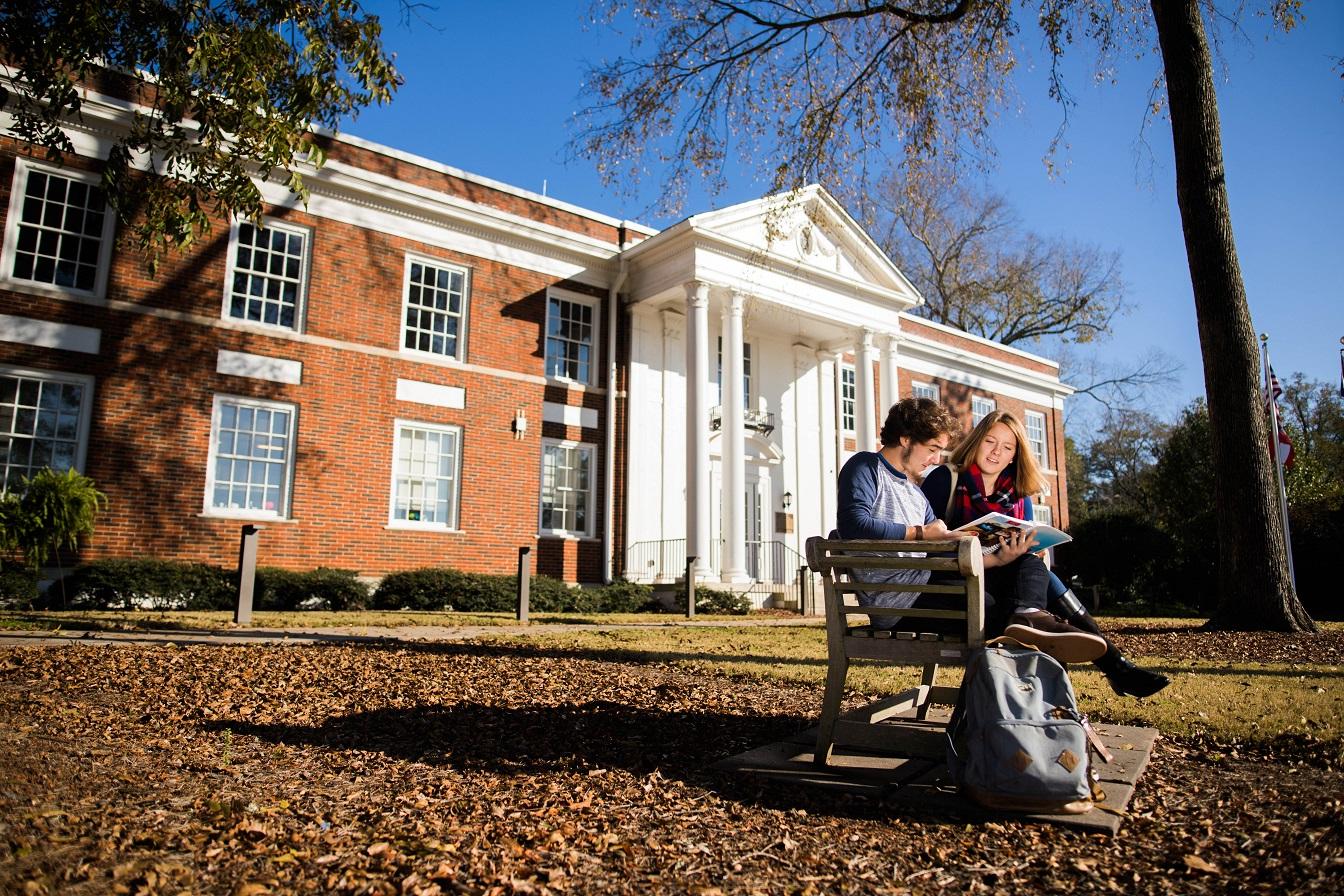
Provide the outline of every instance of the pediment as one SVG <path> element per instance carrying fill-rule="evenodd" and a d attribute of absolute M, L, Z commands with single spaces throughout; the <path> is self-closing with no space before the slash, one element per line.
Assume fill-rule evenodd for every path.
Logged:
<path fill-rule="evenodd" d="M 860 226 L 824 188 L 814 185 L 798 191 L 765 198 L 694 216 L 691 221 L 697 230 L 715 232 L 753 249 L 800 265 L 886 289 L 907 293 L 913 301 L 917 294 L 907 279 Z"/>

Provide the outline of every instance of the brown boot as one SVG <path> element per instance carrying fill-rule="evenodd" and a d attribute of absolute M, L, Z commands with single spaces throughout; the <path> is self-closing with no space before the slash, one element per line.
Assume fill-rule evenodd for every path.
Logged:
<path fill-rule="evenodd" d="M 1031 646 L 1053 657 L 1061 663 L 1085 663 L 1095 661 L 1107 652 L 1107 643 L 1103 637 L 1076 629 L 1044 610 L 1027 610 L 1014 613 L 1004 631 L 1004 635 Z"/>

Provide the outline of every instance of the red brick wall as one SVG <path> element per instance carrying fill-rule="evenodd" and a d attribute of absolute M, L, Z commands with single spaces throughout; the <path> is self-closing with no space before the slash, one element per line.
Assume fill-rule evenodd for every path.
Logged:
<path fill-rule="evenodd" d="M 521 544 L 536 545 L 536 572 L 591 582 L 601 578 L 601 540 L 537 539 L 542 436 L 574 439 L 598 445 L 593 531 L 601 532 L 603 394 L 595 390 L 571 390 L 343 347 L 311 344 L 288 336 L 220 327 L 229 230 L 221 220 L 210 237 L 184 256 L 168 256 L 152 280 L 138 254 L 118 248 L 109 277 L 108 298 L 193 317 L 179 319 L 0 290 L 0 312 L 98 328 L 103 342 L 98 356 L 0 342 L 0 362 L 96 377 L 86 470 L 111 501 L 83 557 L 151 556 L 236 564 L 240 521 L 203 515 L 213 396 L 226 394 L 290 402 L 298 407 L 290 520 L 268 521 L 260 541 L 260 563 L 292 568 L 339 566 L 372 575 L 423 565 L 448 565 L 474 571 L 513 572 Z M 471 364 L 540 378 L 544 372 L 545 289 L 553 284 L 605 298 L 605 293 L 545 275 L 290 211 L 275 216 L 313 229 L 304 333 L 396 352 L 400 342 L 406 251 L 465 265 L 472 274 L 465 360 Z M 463 428 L 459 533 L 387 529 L 396 418 Z M 302 362 L 302 385 L 281 384 L 215 373 L 220 348 Z M 396 402 L 398 377 L 466 389 L 465 410 Z M 594 408 L 600 417 L 595 430 L 541 423 L 545 399 Z M 0 200 L 7 210 L 14 163 L 9 155 L 0 160 Z M 515 439 L 510 423 L 520 407 L 533 425 L 524 439 Z"/>

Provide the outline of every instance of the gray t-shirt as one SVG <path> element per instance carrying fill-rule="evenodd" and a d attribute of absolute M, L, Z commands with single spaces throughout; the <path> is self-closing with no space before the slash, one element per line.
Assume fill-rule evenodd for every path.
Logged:
<path fill-rule="evenodd" d="M 859 452 L 852 456 L 842 468 L 838 482 L 837 530 L 840 537 L 846 539 L 903 539 L 909 527 L 933 522 L 936 517 L 921 489 L 876 452 Z M 860 581 L 921 584 L 929 580 L 930 574 L 928 570 L 875 570 L 857 569 L 854 574 Z M 861 605 L 903 608 L 913 606 L 919 592 L 860 592 L 857 597 Z M 922 552 L 892 552 L 898 556 L 923 557 Z M 888 619 L 883 622 L 891 625 L 896 620 Z"/>

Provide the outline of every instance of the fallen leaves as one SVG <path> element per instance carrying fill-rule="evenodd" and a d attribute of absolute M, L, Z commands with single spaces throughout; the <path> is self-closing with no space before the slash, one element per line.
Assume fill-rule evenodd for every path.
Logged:
<path fill-rule="evenodd" d="M 1161 742 L 1131 804 L 1133 812 L 1113 841 L 1012 822 L 965 825 L 901 816 L 876 803 L 716 776 L 706 769 L 719 758 L 795 734 L 814 722 L 818 688 L 527 647 L 464 644 L 408 650 L 332 647 L 168 648 L 72 647 L 11 650 L 0 671 L 0 892 L 237 893 L 539 894 L 634 893 L 768 894 L 985 892 L 1170 893 L 1174 876 L 1207 891 L 1332 893 L 1344 874 L 1343 818 L 1341 773 L 1325 747 L 1302 740 L 1273 751 L 1200 739 Z"/>

